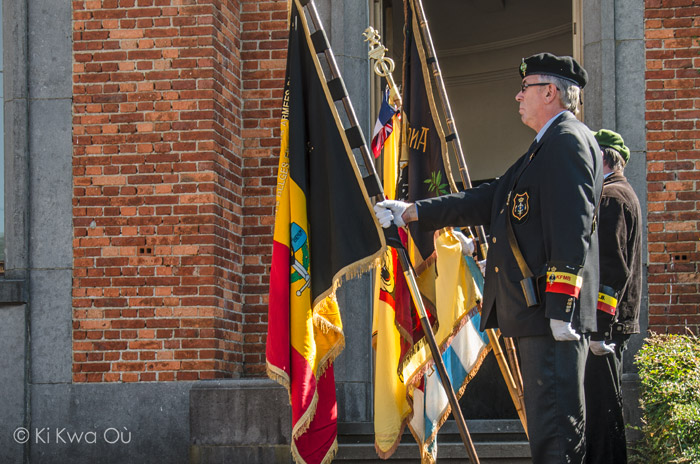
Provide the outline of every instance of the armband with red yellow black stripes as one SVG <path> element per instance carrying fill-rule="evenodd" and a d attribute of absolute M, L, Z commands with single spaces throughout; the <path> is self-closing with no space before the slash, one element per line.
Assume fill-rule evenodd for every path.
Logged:
<path fill-rule="evenodd" d="M 583 279 L 581 275 L 583 268 L 579 266 L 563 265 L 558 266 L 552 265 L 548 267 L 546 277 L 546 292 L 553 293 L 558 293 L 578 298 L 581 288 Z"/>
<path fill-rule="evenodd" d="M 597 310 L 602 311 L 613 316 L 615 315 L 616 309 L 618 302 L 619 293 L 610 287 L 605 285 L 601 284 L 599 288 L 598 298 L 597 305 Z"/>

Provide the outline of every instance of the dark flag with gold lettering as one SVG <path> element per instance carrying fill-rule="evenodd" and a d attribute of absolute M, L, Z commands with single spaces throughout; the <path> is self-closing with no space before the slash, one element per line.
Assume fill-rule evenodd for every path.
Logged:
<path fill-rule="evenodd" d="M 412 202 L 420 199 L 429 198 L 456 191 L 456 187 L 451 173 L 445 136 L 439 118 L 430 78 L 430 72 L 419 26 L 413 11 L 413 1 L 406 0 L 404 4 L 406 22 L 404 48 L 403 89 L 404 144 L 402 148 L 408 152 L 407 172 L 403 173 L 402 177 L 408 188 L 408 201 Z M 434 252 L 433 233 L 420 233 L 416 222 L 409 226 L 412 240 L 419 252 L 421 260 L 427 260 Z M 401 158 L 406 159 L 405 153 Z"/>

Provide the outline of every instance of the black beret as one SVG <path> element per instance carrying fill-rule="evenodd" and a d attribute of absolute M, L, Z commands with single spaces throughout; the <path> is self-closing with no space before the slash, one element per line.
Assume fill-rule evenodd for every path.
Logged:
<path fill-rule="evenodd" d="M 587 72 L 570 56 L 558 56 L 548 53 L 540 53 L 527 58 L 523 58 L 519 70 L 521 78 L 531 75 L 542 74 L 555 76 L 569 80 L 582 88 L 586 85 L 588 78 Z"/>

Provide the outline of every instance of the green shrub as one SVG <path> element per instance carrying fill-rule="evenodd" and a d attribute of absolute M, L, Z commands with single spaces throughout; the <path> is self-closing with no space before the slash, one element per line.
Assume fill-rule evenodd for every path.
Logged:
<path fill-rule="evenodd" d="M 636 363 L 639 369 L 640 381 L 640 401 L 643 414 L 642 438 L 631 451 L 632 462 L 649 464 L 674 463 L 700 463 L 700 341 L 696 336 L 676 335 L 651 335 L 636 356 Z"/>

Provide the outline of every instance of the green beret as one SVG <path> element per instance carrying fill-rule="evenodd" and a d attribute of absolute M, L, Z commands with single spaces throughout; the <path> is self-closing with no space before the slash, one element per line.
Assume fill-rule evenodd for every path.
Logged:
<path fill-rule="evenodd" d="M 538 74 L 551 75 L 568 80 L 582 88 L 587 84 L 588 77 L 586 70 L 582 67 L 571 56 L 557 56 L 550 53 L 540 53 L 523 59 L 518 70 L 522 79 L 529 75 L 534 75 Z"/>
<path fill-rule="evenodd" d="M 593 135 L 601 147 L 608 147 L 617 151 L 625 161 L 627 163 L 630 157 L 630 152 L 629 148 L 625 146 L 624 141 L 621 135 L 613 131 L 605 129 L 601 129 Z"/>

